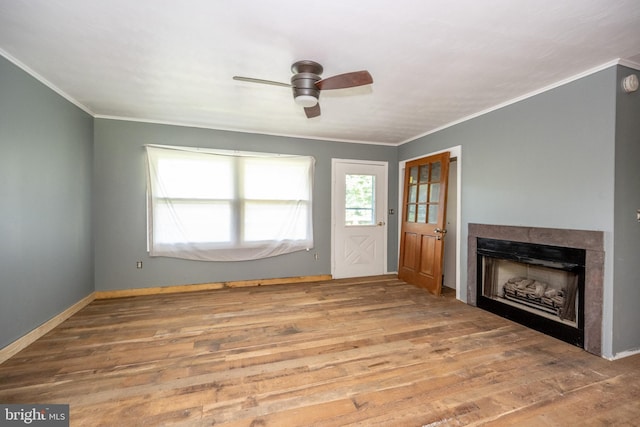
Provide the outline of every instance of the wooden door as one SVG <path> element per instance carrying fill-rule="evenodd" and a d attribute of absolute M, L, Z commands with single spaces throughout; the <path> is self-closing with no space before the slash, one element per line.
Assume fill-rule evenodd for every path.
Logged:
<path fill-rule="evenodd" d="M 402 212 L 400 251 L 398 274 L 399 278 L 409 283 L 426 289 L 437 296 L 441 293 L 442 279 L 443 254 L 446 218 L 447 187 L 449 163 L 449 153 L 446 152 L 406 163 L 404 183 L 404 192 Z"/>

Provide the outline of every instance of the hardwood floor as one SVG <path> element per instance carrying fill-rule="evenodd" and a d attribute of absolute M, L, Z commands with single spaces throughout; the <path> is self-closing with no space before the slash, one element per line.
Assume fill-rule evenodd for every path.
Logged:
<path fill-rule="evenodd" d="M 559 426 L 582 425 L 624 426 L 640 424 L 640 356 L 612 362 L 460 302 L 450 294 L 436 298 L 391 276 L 368 278 L 123 298 L 95 301 L 0 366 L 0 403 L 70 403 L 71 426 L 185 425 L 190 426 L 338 426 L 355 425 L 378 426 L 542 425 Z"/>

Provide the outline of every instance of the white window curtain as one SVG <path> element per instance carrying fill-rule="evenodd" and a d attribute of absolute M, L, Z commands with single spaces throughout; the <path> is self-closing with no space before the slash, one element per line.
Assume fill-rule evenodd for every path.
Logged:
<path fill-rule="evenodd" d="M 313 248 L 312 192 L 315 161 L 313 157 L 258 153 L 249 153 L 182 147 L 146 145 L 148 172 L 147 186 L 148 200 L 148 247 L 150 255 L 209 261 L 238 261 L 264 258 Z"/>

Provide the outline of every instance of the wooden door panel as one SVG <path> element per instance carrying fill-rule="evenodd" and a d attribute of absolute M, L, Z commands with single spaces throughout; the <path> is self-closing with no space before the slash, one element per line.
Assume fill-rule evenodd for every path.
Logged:
<path fill-rule="evenodd" d="M 420 259 L 420 273 L 427 276 L 432 277 L 434 276 L 436 269 L 434 264 L 437 262 L 434 259 L 435 254 L 436 240 L 435 236 L 431 236 L 423 235 L 421 240 Z"/>
<path fill-rule="evenodd" d="M 416 262 L 419 258 L 418 257 L 418 252 L 416 243 L 418 236 L 414 233 L 406 233 L 404 241 L 405 242 L 404 259 L 402 263 L 404 267 L 413 271 L 417 270 L 418 263 Z"/>

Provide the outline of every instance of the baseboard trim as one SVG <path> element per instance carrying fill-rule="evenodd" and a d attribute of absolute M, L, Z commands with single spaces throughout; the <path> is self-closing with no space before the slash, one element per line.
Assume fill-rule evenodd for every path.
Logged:
<path fill-rule="evenodd" d="M 65 310 L 8 345 L 0 349 L 0 364 L 4 362 L 49 332 L 70 317 L 92 302 L 95 298 L 95 293 L 92 293 L 85 297 Z"/>
<path fill-rule="evenodd" d="M 612 361 L 622 359 L 627 357 L 634 356 L 640 354 L 640 349 L 631 349 L 633 350 L 628 350 L 617 353 L 614 356 L 610 357 L 604 357 L 607 359 Z"/>
<path fill-rule="evenodd" d="M 333 279 L 331 275 L 315 275 L 313 276 L 304 276 L 268 279 L 246 280 L 242 281 L 220 282 L 197 284 L 190 284 L 171 286 L 143 288 L 129 289 L 106 291 L 95 291 L 95 299 L 107 299 L 149 295 L 192 292 L 212 290 L 227 288 L 232 288 L 273 285 L 325 281 Z"/>

